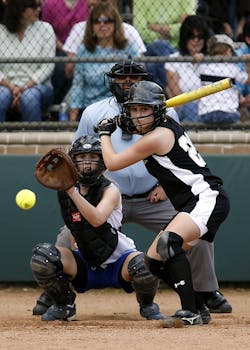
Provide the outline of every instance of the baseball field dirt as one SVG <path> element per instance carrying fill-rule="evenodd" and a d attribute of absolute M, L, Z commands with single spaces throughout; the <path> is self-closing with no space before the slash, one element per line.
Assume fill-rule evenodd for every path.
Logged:
<path fill-rule="evenodd" d="M 233 306 L 233 312 L 229 314 L 212 314 L 212 321 L 209 325 L 185 327 L 176 329 L 170 329 L 162 328 L 160 321 L 147 321 L 140 317 L 136 300 L 134 294 L 127 294 L 120 290 L 104 290 L 90 291 L 84 294 L 78 294 L 76 299 L 77 309 L 77 320 L 70 322 L 45 322 L 40 320 L 40 316 L 32 316 L 32 309 L 37 298 L 40 294 L 41 290 L 33 285 L 26 285 L 0 284 L 0 349 L 7 350 L 64 350 L 68 349 L 113 350 L 132 350 L 136 349 L 143 350 L 195 350 L 199 349 L 216 350 L 239 350 L 250 349 L 250 289 L 237 286 L 231 287 L 225 286 L 221 290 Z M 155 300 L 160 304 L 162 312 L 166 315 L 172 315 L 180 306 L 176 294 L 168 289 L 159 289 Z"/>

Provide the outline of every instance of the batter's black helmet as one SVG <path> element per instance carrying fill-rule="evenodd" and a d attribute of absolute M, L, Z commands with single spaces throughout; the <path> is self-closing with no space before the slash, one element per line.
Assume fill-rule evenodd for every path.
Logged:
<path fill-rule="evenodd" d="M 126 100 L 128 96 L 128 92 L 123 90 L 118 84 L 114 82 L 114 78 L 121 76 L 128 76 L 141 77 L 143 81 L 149 79 L 149 74 L 146 70 L 145 65 L 140 63 L 137 63 L 130 59 L 129 59 L 127 60 L 126 60 L 122 63 L 118 63 L 114 65 L 110 71 L 110 72 L 106 73 L 106 75 L 109 79 L 110 90 L 112 93 L 116 98 L 119 103 L 124 103 Z"/>
<path fill-rule="evenodd" d="M 100 155 L 100 160 L 96 162 L 98 162 L 98 168 L 90 172 L 85 173 L 84 170 L 80 171 L 80 176 L 79 181 L 86 186 L 91 186 L 95 185 L 105 169 L 104 162 L 102 156 L 101 144 L 99 139 L 95 137 L 88 135 L 83 135 L 75 141 L 69 151 L 69 155 L 79 171 L 78 163 L 82 161 L 76 161 L 75 157 L 77 154 L 88 153 L 94 153 Z"/>
<path fill-rule="evenodd" d="M 165 117 L 166 105 L 166 98 L 163 89 L 157 84 L 153 82 L 149 81 L 141 81 L 134 84 L 131 87 L 127 101 L 124 104 L 124 111 L 123 115 L 119 119 L 119 126 L 124 130 L 132 133 L 136 132 L 136 126 L 133 121 L 130 114 L 130 105 L 148 105 L 153 107 L 154 123 L 149 131 L 159 124 L 160 120 Z"/>

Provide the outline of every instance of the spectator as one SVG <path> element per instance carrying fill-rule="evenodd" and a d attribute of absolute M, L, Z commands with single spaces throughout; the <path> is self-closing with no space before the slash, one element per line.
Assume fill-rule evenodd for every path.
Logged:
<path fill-rule="evenodd" d="M 212 33 L 210 34 L 220 34 L 225 33 L 233 38 L 233 28 L 236 24 L 236 18 L 233 1 L 223 0 L 219 1 L 215 0 L 198 0 L 197 14 L 203 17 L 203 19 L 207 21 L 208 25 L 211 29 Z M 232 9 L 233 14 L 233 18 L 231 18 L 230 9 Z"/>
<path fill-rule="evenodd" d="M 195 14 L 195 5 L 196 1 L 185 2 L 177 1 L 172 2 L 168 1 L 163 2 L 161 1 L 152 2 L 144 0 L 143 7 L 140 0 L 134 3 L 134 22 L 139 31 L 142 33 L 143 38 L 147 44 L 146 46 L 147 50 L 145 54 L 147 56 L 168 56 L 176 51 L 179 38 L 179 30 L 182 22 L 186 17 L 188 15 Z M 167 86 L 167 80 L 163 62 L 154 62 L 150 63 L 147 63 L 147 68 L 154 80 L 164 88 Z"/>
<path fill-rule="evenodd" d="M 250 53 L 250 20 L 246 21 L 243 27 L 243 37 L 244 43 L 240 48 L 236 50 L 236 54 L 239 56 L 249 55 Z M 250 107 L 250 85 L 248 84 L 243 84 L 237 83 L 237 87 L 240 92 L 240 107 L 249 109 Z M 239 66 L 242 71 L 246 71 L 249 72 L 250 70 L 250 63 L 245 63 L 241 62 L 240 64 L 239 62 Z"/>
<path fill-rule="evenodd" d="M 68 55 L 63 49 L 63 45 L 73 25 L 79 22 L 87 19 L 88 14 L 88 10 L 86 0 L 45 0 L 42 9 L 42 20 L 51 24 L 55 32 L 56 36 L 56 56 L 63 57 Z M 65 97 L 69 90 L 71 86 L 72 82 L 72 78 L 67 76 L 65 73 L 65 64 L 60 62 L 55 64 L 55 69 L 52 76 L 52 82 L 54 90 L 54 104 L 60 104 Z"/>
<path fill-rule="evenodd" d="M 82 21 L 74 25 L 69 35 L 66 40 L 65 44 L 63 46 L 64 51 L 71 57 L 75 57 L 78 48 L 82 43 L 85 32 L 86 26 L 86 21 Z M 141 56 L 147 50 L 139 34 L 135 28 L 131 25 L 127 23 L 123 22 L 122 25 L 124 32 L 124 34 L 129 43 L 134 43 L 134 45 L 138 46 L 139 52 Z M 99 0 L 87 0 L 88 8 L 90 13 L 95 6 L 101 1 Z M 72 77 L 73 73 L 73 69 L 74 65 L 70 63 L 66 65 L 66 72 L 68 77 Z M 107 0 L 106 2 L 111 4 L 117 8 L 117 0 Z"/>
<path fill-rule="evenodd" d="M 49 84 L 49 80 L 53 71 L 54 64 L 38 63 L 0 63 L 0 121 L 5 121 L 6 117 L 6 113 L 9 109 L 21 112 L 22 121 L 42 121 L 42 110 L 49 107 L 53 101 L 53 90 Z M 53 29 L 50 24 L 42 22 L 38 20 L 40 8 L 36 0 L 8 0 L 4 15 L 3 22 L 0 26 L 0 58 L 32 58 L 55 57 L 55 37 Z"/>
<path fill-rule="evenodd" d="M 172 46 L 176 47 L 178 43 L 180 25 L 187 15 L 195 14 L 196 8 L 196 0 L 186 1 L 179 0 L 173 1 L 167 1 L 157 0 L 153 1 L 149 0 L 137 0 L 133 2 L 133 24 L 141 35 L 145 43 L 149 44 L 158 39 L 168 39 Z"/>
<path fill-rule="evenodd" d="M 202 122 L 209 123 L 223 124 L 234 123 L 240 120 L 239 107 L 239 91 L 234 87 L 206 97 L 199 100 L 198 104 L 199 108 L 199 115 Z M 240 70 L 236 63 L 221 62 L 223 63 L 218 62 L 214 63 L 206 63 L 200 64 L 196 71 L 200 78 L 203 85 L 209 84 L 227 77 L 232 79 L 233 83 L 237 81 L 242 84 L 246 83 L 250 83 L 250 78 L 246 72 Z M 219 56 L 232 57 L 235 53 L 233 40 L 225 34 L 217 34 L 210 38 L 207 43 L 207 51 L 209 56 Z"/>
<path fill-rule="evenodd" d="M 236 0 L 235 3 L 237 6 L 235 6 L 235 8 L 237 12 L 237 27 L 235 35 L 235 40 L 240 41 L 240 42 L 244 41 L 243 28 L 245 23 L 250 20 L 250 3 L 247 1 L 242 0 L 238 0 L 236 4 Z"/>
<path fill-rule="evenodd" d="M 136 250 L 134 242 L 120 231 L 122 214 L 121 197 L 118 188 L 103 176 L 104 166 L 102 155 L 100 140 L 85 134 L 73 143 L 69 153 L 79 175 L 79 180 L 67 190 L 57 192 L 63 218 L 73 235 L 77 243 L 77 249 L 72 250 L 64 247 L 57 247 L 47 243 L 35 245 L 31 260 L 31 268 L 38 285 L 44 289 L 45 294 L 55 301 L 42 316 L 42 321 L 52 321 L 57 320 L 66 321 L 74 319 L 76 315 L 75 299 L 76 295 L 71 286 L 71 283 L 78 293 L 83 293 L 91 289 L 98 289 L 110 287 L 123 289 L 128 293 L 135 291 L 140 308 L 141 317 L 151 320 L 158 320 L 163 318 L 158 305 L 153 302 L 158 284 L 157 278 L 151 274 L 144 261 L 144 254 Z M 62 172 L 62 178 L 66 175 Z"/>
<path fill-rule="evenodd" d="M 250 13 L 250 2 L 243 0 L 223 0 L 219 1 L 215 0 L 198 0 L 198 6 L 197 13 L 203 16 L 204 20 L 208 21 L 208 25 L 212 30 L 214 34 L 226 34 L 236 41 L 242 41 L 242 36 L 243 26 L 245 22 L 249 17 Z"/>
<path fill-rule="evenodd" d="M 134 45 L 129 43 L 124 34 L 121 18 L 116 8 L 107 3 L 101 2 L 92 11 L 87 21 L 83 44 L 78 48 L 77 57 L 84 58 L 88 58 L 97 59 L 111 57 L 120 57 L 123 59 L 128 56 L 135 57 L 139 55 L 139 49 Z M 77 63 L 75 67 L 71 95 L 70 110 L 70 120 L 77 120 L 82 110 L 88 105 L 111 95 L 108 86 L 103 83 L 104 73 L 110 70 L 113 64 L 112 62 L 88 62 L 84 63 Z"/>
<path fill-rule="evenodd" d="M 183 22 L 180 29 L 179 47 L 179 51 L 171 55 L 171 57 L 188 56 L 196 57 L 201 53 L 206 53 L 206 42 L 209 36 L 209 29 L 205 21 L 200 16 L 194 15 L 192 16 L 188 16 Z M 167 90 L 167 94 L 171 97 L 199 88 L 201 85 L 200 79 L 195 72 L 198 64 L 190 62 L 177 62 L 175 63 L 165 63 L 165 67 L 168 83 Z M 181 122 L 185 122 L 189 121 L 194 122 L 199 122 L 198 109 L 198 102 L 191 102 L 177 108 L 178 114 Z"/>

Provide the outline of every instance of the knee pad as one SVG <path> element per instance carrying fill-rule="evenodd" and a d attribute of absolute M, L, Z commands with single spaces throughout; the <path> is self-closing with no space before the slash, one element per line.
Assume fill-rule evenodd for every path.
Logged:
<path fill-rule="evenodd" d="M 158 287 L 158 278 L 151 273 L 149 269 L 145 263 L 144 258 L 145 256 L 143 252 L 131 259 L 128 265 L 128 271 L 132 279 L 132 284 L 134 288 L 136 293 L 137 299 L 140 305 L 147 305 L 152 303 Z"/>
<path fill-rule="evenodd" d="M 63 266 L 61 262 L 61 255 L 58 249 L 53 245 L 49 243 L 39 243 L 33 248 L 32 253 L 30 264 L 34 277 L 39 286 L 44 289 L 50 298 L 54 300 L 58 304 L 72 304 L 75 299 L 75 294 L 70 287 L 69 282 L 66 276 L 63 272 Z"/>
<path fill-rule="evenodd" d="M 56 276 L 58 272 L 62 272 L 63 268 L 61 261 L 61 255 L 58 249 L 53 245 L 49 243 L 39 243 L 34 247 L 32 251 L 32 255 L 30 263 L 31 269 L 33 273 L 35 278 L 42 288 L 43 281 Z"/>
<path fill-rule="evenodd" d="M 150 256 L 145 255 L 145 262 L 148 268 L 151 272 L 152 274 L 156 276 L 160 279 L 163 279 L 165 275 L 165 270 L 166 266 L 165 262 L 154 259 L 149 257 Z"/>
<path fill-rule="evenodd" d="M 182 248 L 183 241 L 182 237 L 177 234 L 173 232 L 167 231 L 163 231 L 160 235 L 156 246 L 156 250 L 163 260 L 164 261 L 166 261 L 179 255 L 183 253 L 184 251 Z"/>

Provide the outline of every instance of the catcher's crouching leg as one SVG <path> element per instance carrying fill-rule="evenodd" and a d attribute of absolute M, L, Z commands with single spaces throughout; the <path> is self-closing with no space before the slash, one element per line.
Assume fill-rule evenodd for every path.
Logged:
<path fill-rule="evenodd" d="M 33 249 L 30 264 L 34 277 L 39 286 L 44 289 L 44 293 L 51 299 L 55 301 L 55 304 L 48 308 L 48 310 L 43 314 L 42 319 L 47 321 L 59 319 L 60 320 L 67 320 L 76 315 L 74 302 L 76 295 L 70 286 L 70 284 L 66 276 L 63 272 L 63 266 L 61 262 L 61 255 L 58 249 L 53 245 L 49 243 L 39 243 Z"/>
<path fill-rule="evenodd" d="M 165 318 L 160 312 L 158 304 L 153 302 L 158 286 L 158 278 L 151 274 L 148 268 L 145 264 L 144 259 L 144 254 L 142 253 L 131 259 L 128 265 L 128 272 L 132 278 L 132 282 L 136 295 L 138 301 L 140 306 L 140 312 L 141 316 L 146 318 L 149 320 L 157 320 Z"/>

